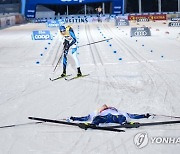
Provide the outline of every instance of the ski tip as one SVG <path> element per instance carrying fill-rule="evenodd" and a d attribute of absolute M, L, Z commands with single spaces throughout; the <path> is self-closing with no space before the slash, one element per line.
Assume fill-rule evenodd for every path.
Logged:
<path fill-rule="evenodd" d="M 33 117 L 28 117 L 28 119 L 32 119 L 31 120 L 35 118 Z"/>
<path fill-rule="evenodd" d="M 51 80 L 53 79 L 49 78 L 50 81 L 53 81 Z"/>

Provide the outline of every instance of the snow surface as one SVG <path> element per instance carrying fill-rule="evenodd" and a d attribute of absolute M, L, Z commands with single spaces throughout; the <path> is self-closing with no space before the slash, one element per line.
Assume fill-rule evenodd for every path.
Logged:
<path fill-rule="evenodd" d="M 0 30 L 0 126 L 15 124 L 27 124 L 20 126 L 0 129 L 0 154 L 106 154 L 132 154 L 136 153 L 141 154 L 164 153 L 174 154 L 180 152 L 180 144 L 155 144 L 149 143 L 146 147 L 139 149 L 133 142 L 134 137 L 137 133 L 146 132 L 149 137 L 180 137 L 180 125 L 146 127 L 142 127 L 137 129 L 127 129 L 125 133 L 108 132 L 95 130 L 82 130 L 77 127 L 45 123 L 41 124 L 28 124 L 34 122 L 28 119 L 28 116 L 32 116 L 55 119 L 60 119 L 72 116 L 84 116 L 98 108 L 105 103 L 127 112 L 134 113 L 152 113 L 180 116 L 180 41 L 179 36 L 180 32 L 180 28 L 176 27 L 168 27 L 166 21 L 139 23 L 131 22 L 131 26 L 125 27 L 116 27 L 113 22 L 93 23 L 85 24 L 81 23 L 72 25 L 78 39 L 79 45 L 82 45 L 112 37 L 113 39 L 92 45 L 79 48 L 78 50 L 81 67 L 83 74 L 90 74 L 90 76 L 68 82 L 63 79 L 52 82 L 48 79 L 61 75 L 62 70 L 61 64 L 53 74 L 53 70 L 62 52 L 62 43 L 61 36 L 57 34 L 57 28 L 47 28 L 45 24 L 39 24 L 29 23 Z M 54 36 L 53 41 L 32 41 L 31 36 L 33 30 L 46 30 L 50 30 Z M 150 27 L 152 33 L 152 37 L 130 37 L 130 28 L 144 25 Z M 67 71 L 70 74 L 76 75 L 75 63 L 70 56 Z M 151 120 L 140 120 L 145 121 L 176 120 L 174 119 L 158 117 Z M 39 64 L 35 64 L 38 60 Z"/>

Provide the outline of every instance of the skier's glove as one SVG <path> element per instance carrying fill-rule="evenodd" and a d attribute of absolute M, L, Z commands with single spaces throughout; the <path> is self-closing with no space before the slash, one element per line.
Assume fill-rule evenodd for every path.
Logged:
<path fill-rule="evenodd" d="M 152 115 L 148 113 L 147 113 L 143 116 L 146 118 L 148 118 Z"/>
<path fill-rule="evenodd" d="M 64 50 L 69 50 L 70 47 L 69 44 L 67 44 L 64 46 Z"/>
<path fill-rule="evenodd" d="M 75 119 L 75 117 L 70 117 L 70 120 L 74 121 Z"/>

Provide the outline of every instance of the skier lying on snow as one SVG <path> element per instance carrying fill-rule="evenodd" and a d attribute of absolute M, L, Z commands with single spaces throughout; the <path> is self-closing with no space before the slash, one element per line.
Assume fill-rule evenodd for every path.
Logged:
<path fill-rule="evenodd" d="M 132 119 L 137 119 L 148 118 L 153 115 L 148 114 L 150 113 L 142 114 L 132 114 L 124 112 L 123 112 L 119 110 L 114 107 L 110 107 L 105 104 L 99 109 L 100 110 L 95 111 L 88 115 L 83 117 L 71 117 L 66 120 L 70 122 L 75 121 L 84 121 L 91 122 L 91 124 L 98 125 L 101 123 L 117 123 L 123 125 L 121 124 L 130 123 L 131 118 Z"/>

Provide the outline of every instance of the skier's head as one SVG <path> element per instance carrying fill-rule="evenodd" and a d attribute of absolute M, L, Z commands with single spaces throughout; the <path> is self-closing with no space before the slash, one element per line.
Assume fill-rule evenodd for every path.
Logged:
<path fill-rule="evenodd" d="M 66 31 L 66 27 L 64 26 L 60 26 L 59 28 L 60 32 L 65 32 Z"/>
<path fill-rule="evenodd" d="M 103 106 L 102 104 L 102 107 L 98 110 L 99 112 L 100 113 L 105 110 L 109 108 L 108 107 L 105 103 Z"/>

